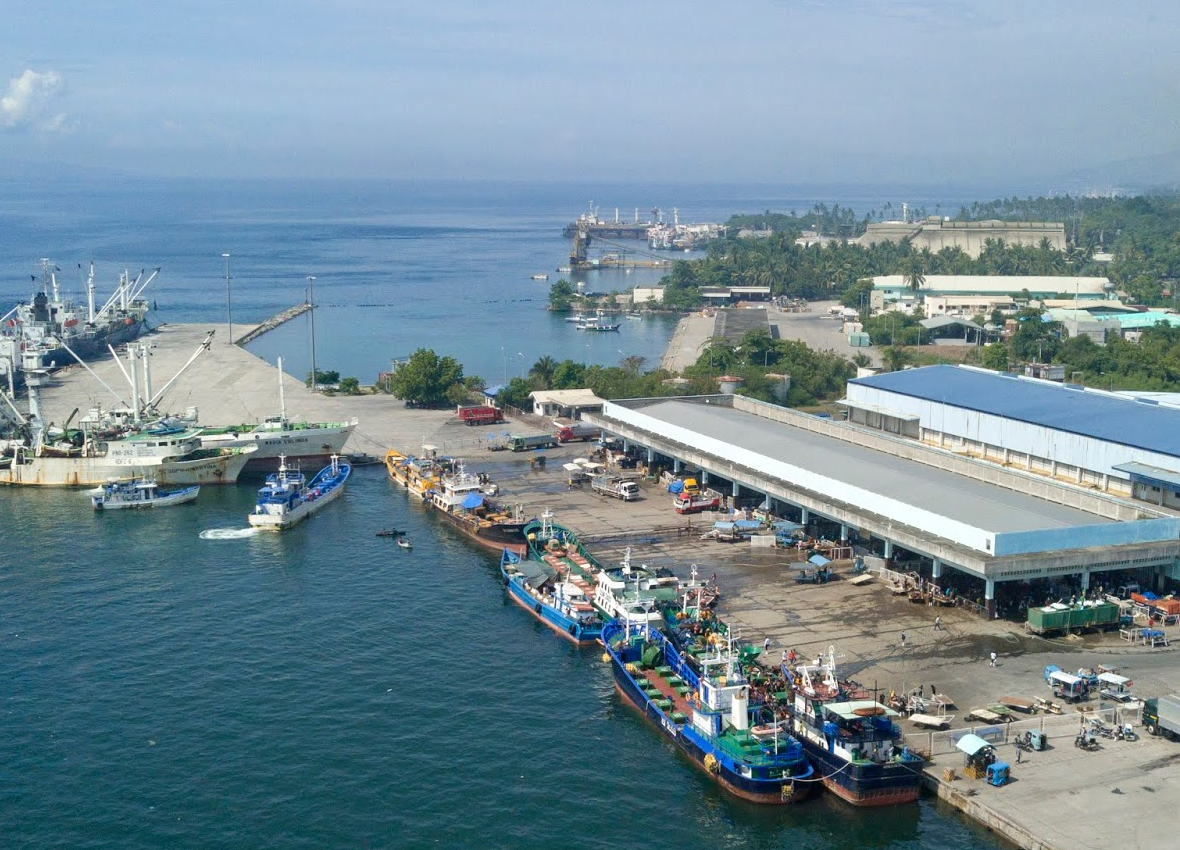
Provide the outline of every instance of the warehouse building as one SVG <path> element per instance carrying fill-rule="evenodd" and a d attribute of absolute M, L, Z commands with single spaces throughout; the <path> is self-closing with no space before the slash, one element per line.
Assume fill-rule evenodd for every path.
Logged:
<path fill-rule="evenodd" d="M 995 608 L 997 583 L 1068 577 L 1077 585 L 1088 588 L 1092 574 L 1116 570 L 1151 570 L 1159 577 L 1173 577 L 1180 552 L 1180 520 L 1152 508 L 952 455 L 920 443 L 737 396 L 711 396 L 692 399 L 648 399 L 608 402 L 591 420 L 646 455 L 647 464 L 700 471 L 708 483 L 735 500 L 765 504 L 773 513 L 805 524 L 823 522 L 843 539 L 853 540 L 888 559 L 899 549 L 917 556 L 931 580 L 958 585 L 970 578 L 980 582 L 980 595 L 989 611 Z M 960 576 L 943 578 L 948 569 Z"/>
<path fill-rule="evenodd" d="M 1009 245 L 1039 246 L 1045 242 L 1055 250 L 1064 251 L 1066 247 L 1065 228 L 1062 222 L 1009 222 L 996 220 L 978 221 L 955 221 L 935 216 L 930 216 L 918 222 L 900 221 L 877 222 L 868 224 L 865 233 L 854 241 L 859 244 L 869 246 L 885 242 L 907 242 L 919 251 L 926 249 L 935 253 L 947 248 L 959 248 L 972 258 L 978 258 L 990 240 L 1000 240 Z"/>
<path fill-rule="evenodd" d="M 933 366 L 851 380 L 843 404 L 848 408 L 850 422 L 908 437 L 954 452 L 1085 488 L 1180 511 L 1180 410 L 1151 400 L 966 366 Z"/>
<path fill-rule="evenodd" d="M 1115 288 L 1108 278 L 1084 276 L 968 275 L 925 275 L 915 293 L 906 274 L 873 276 L 873 289 L 870 293 L 870 307 L 875 312 L 900 308 L 907 309 L 933 299 L 934 312 L 948 312 L 946 304 L 960 304 L 965 300 L 975 307 L 986 302 L 1004 310 L 1004 305 L 1021 301 L 1065 300 L 1071 298 L 1078 303 L 1114 299 Z"/>

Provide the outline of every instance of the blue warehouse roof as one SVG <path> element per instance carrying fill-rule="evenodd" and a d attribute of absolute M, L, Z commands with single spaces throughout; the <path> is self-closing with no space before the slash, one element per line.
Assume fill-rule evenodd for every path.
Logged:
<path fill-rule="evenodd" d="M 1149 402 L 1121 399 L 1081 389 L 968 368 L 940 365 L 883 374 L 854 380 L 850 382 L 921 399 L 940 403 L 1180 458 L 1180 411 Z"/>

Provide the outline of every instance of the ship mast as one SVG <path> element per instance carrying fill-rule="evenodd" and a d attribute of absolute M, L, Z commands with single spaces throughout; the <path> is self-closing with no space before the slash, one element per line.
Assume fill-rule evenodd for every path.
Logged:
<path fill-rule="evenodd" d="M 279 386 L 280 410 L 281 420 L 285 427 L 287 421 L 287 417 L 285 405 L 285 393 L 283 383 L 282 356 L 277 358 L 277 363 Z"/>
<path fill-rule="evenodd" d="M 87 324 L 93 326 L 95 321 L 95 301 L 94 278 L 94 264 L 91 260 L 86 286 L 87 286 L 87 303 L 88 307 L 87 318 Z"/>

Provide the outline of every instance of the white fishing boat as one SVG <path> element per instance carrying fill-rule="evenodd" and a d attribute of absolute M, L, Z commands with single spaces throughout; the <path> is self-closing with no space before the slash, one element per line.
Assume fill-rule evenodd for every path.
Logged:
<path fill-rule="evenodd" d="M 542 274 L 533 274 L 531 277 L 532 280 L 539 281 L 546 281 L 550 278 L 548 274 L 540 273 Z"/>
<path fill-rule="evenodd" d="M 280 457 L 279 470 L 268 477 L 265 485 L 260 489 L 254 511 L 247 517 L 251 526 L 264 530 L 281 531 L 296 524 L 338 497 L 342 492 L 351 471 L 351 465 L 340 462 L 338 457 L 333 456 L 329 465 L 316 474 L 309 482 L 299 470 L 287 468 L 285 457 Z"/>
<path fill-rule="evenodd" d="M 280 413 L 259 423 L 217 428 L 202 427 L 200 435 L 202 448 L 240 448 L 253 445 L 257 448 L 246 465 L 246 472 L 274 471 L 278 468 L 280 456 L 285 456 L 289 464 L 311 467 L 326 464 L 333 455 L 342 455 L 344 446 L 360 421 L 355 418 L 348 421 L 316 423 L 290 420 L 287 415 L 283 385 L 282 358 L 278 359 Z M 185 417 L 196 421 L 196 410 Z"/>
<path fill-rule="evenodd" d="M 172 506 L 194 501 L 198 496 L 200 489 L 199 485 L 163 492 L 155 481 L 133 478 L 134 479 L 110 481 L 88 493 L 95 510 L 133 509 Z"/>

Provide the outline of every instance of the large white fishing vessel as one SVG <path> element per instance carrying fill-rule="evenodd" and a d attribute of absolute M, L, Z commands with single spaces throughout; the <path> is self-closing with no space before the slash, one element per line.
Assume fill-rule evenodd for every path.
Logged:
<path fill-rule="evenodd" d="M 284 456 L 289 464 L 310 466 L 327 463 L 333 455 L 341 455 L 345 444 L 358 424 L 357 418 L 342 422 L 315 423 L 290 420 L 287 415 L 283 385 L 282 358 L 278 359 L 280 414 L 267 418 L 262 423 L 216 428 L 202 427 L 200 437 L 203 448 L 242 448 L 253 445 L 257 448 L 246 465 L 246 473 L 277 470 L 280 465 L 280 458 Z M 192 411 L 186 418 L 196 421 L 196 412 Z"/>
<path fill-rule="evenodd" d="M 231 484 L 237 480 L 255 447 L 212 449 L 201 448 L 199 430 L 171 427 L 167 425 L 124 433 L 102 427 L 102 421 L 83 419 L 79 431 L 68 432 L 64 440 L 53 442 L 35 442 L 30 446 L 12 440 L 0 449 L 9 463 L 0 465 L 0 484 L 55 486 L 99 486 L 113 478 L 142 477 L 154 480 L 158 485 Z"/>

